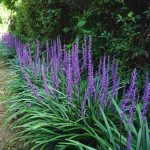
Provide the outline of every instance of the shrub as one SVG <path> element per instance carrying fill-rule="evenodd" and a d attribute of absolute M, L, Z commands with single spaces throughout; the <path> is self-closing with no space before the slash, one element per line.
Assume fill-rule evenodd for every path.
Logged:
<path fill-rule="evenodd" d="M 129 1 L 109 0 L 86 0 L 78 1 L 80 0 L 72 1 L 63 0 L 59 1 L 55 0 L 51 1 L 47 1 L 43 0 L 41 1 L 31 0 L 33 1 L 25 0 L 17 5 L 16 4 L 15 14 L 13 18 L 14 26 L 9 30 L 14 34 L 18 36 L 22 40 L 27 43 L 35 41 L 37 39 L 44 42 L 48 39 L 58 36 L 62 39 L 62 42 L 67 44 L 75 41 L 75 36 L 77 35 L 81 38 L 83 34 L 89 34 L 94 36 L 93 41 L 93 48 L 94 64 L 98 64 L 100 55 L 108 54 L 112 57 L 115 55 L 118 61 L 120 76 L 125 78 L 129 77 L 129 73 L 133 68 L 137 68 L 141 79 L 138 84 L 139 86 L 143 85 L 144 78 L 143 73 L 147 73 L 147 68 L 149 68 L 149 36 L 149 1 L 141 1 L 143 2 L 133 0 Z M 134 7 L 136 6 L 142 6 L 140 7 Z"/>

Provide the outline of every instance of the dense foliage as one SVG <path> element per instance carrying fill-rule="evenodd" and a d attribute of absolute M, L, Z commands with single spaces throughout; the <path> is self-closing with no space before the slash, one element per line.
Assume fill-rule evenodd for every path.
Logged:
<path fill-rule="evenodd" d="M 11 90 L 16 94 L 11 99 L 6 101 L 8 104 L 8 112 L 9 116 L 6 121 L 6 123 L 14 119 L 12 123 L 12 129 L 17 129 L 18 131 L 12 139 L 23 141 L 25 145 L 31 144 L 31 149 L 54 149 L 61 150 L 65 149 L 90 150 L 103 150 L 108 149 L 117 150 L 121 150 L 125 149 L 130 150 L 134 149 L 139 150 L 143 149 L 148 150 L 150 149 L 149 109 L 150 99 L 150 87 L 149 76 L 147 72 L 144 91 L 141 98 L 138 91 L 137 84 L 138 77 L 136 68 L 133 70 L 130 81 L 121 81 L 118 72 L 118 66 L 115 58 L 111 59 L 110 57 L 101 57 L 99 65 L 96 72 L 93 70 L 92 47 L 92 39 L 90 35 L 87 39 L 85 36 L 82 46 L 82 56 L 79 58 L 79 45 L 80 47 L 78 37 L 72 47 L 72 51 L 66 51 L 65 47 L 62 45 L 59 39 L 51 41 L 51 45 L 47 40 L 46 51 L 42 52 L 41 42 L 37 41 L 36 48 L 36 53 L 32 53 L 29 45 L 25 45 L 14 37 L 8 34 L 3 37 L 5 44 L 9 47 L 14 47 L 17 53 L 17 57 L 12 63 L 14 70 L 14 79 L 10 86 Z"/>
<path fill-rule="evenodd" d="M 104 53 L 112 56 L 114 55 L 118 58 L 121 68 L 122 76 L 126 76 L 126 72 L 135 67 L 139 69 L 141 75 L 145 72 L 149 66 L 150 55 L 149 51 L 150 29 L 149 18 L 150 20 L 150 2 L 145 0 L 141 1 L 137 0 L 124 1 L 120 0 L 78 0 L 74 1 L 66 0 L 39 0 L 41 1 L 33 0 L 22 0 L 22 2 L 17 2 L 16 5 L 12 4 L 15 13 L 12 16 L 12 22 L 13 22 L 10 26 L 10 31 L 26 42 L 31 42 L 38 38 L 41 42 L 51 38 L 55 38 L 58 36 L 61 38 L 63 43 L 70 43 L 71 40 L 73 43 L 77 34 L 82 40 L 84 33 L 89 34 L 94 36 L 93 41 L 94 45 L 93 47 L 94 51 L 93 54 L 95 58 L 95 64 L 97 64 L 100 55 L 104 55 Z M 15 2 L 10 0 L 2 0 L 4 1 L 8 1 Z M 140 78 L 143 80 L 144 76 Z"/>
<path fill-rule="evenodd" d="M 8 9 L 15 9 L 15 3 L 19 0 L 0 0 L 0 4 L 2 1 L 6 7 L 7 6 Z"/>

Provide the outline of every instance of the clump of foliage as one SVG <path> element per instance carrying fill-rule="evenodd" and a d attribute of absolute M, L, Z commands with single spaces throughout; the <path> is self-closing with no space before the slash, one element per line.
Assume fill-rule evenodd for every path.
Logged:
<path fill-rule="evenodd" d="M 149 67 L 150 62 L 149 43 L 150 38 L 149 34 L 150 24 L 149 26 L 150 8 L 150 2 L 145 0 L 141 1 L 129 0 L 131 1 L 113 0 L 75 0 L 77 1 L 63 0 L 60 1 L 56 0 L 43 0 L 39 1 L 33 0 L 24 0 L 16 5 L 10 3 L 13 7 L 15 14 L 12 18 L 13 24 L 9 30 L 16 35 L 25 42 L 29 43 L 35 41 L 35 39 L 42 41 L 59 36 L 62 40 L 63 43 L 68 43 L 69 45 L 70 41 L 74 42 L 77 34 L 80 38 L 84 33 L 89 34 L 94 36 L 93 41 L 94 44 L 93 49 L 93 53 L 95 64 L 98 64 L 99 60 L 99 56 L 106 54 L 111 56 L 115 55 L 119 61 L 121 76 L 126 78 L 128 76 L 129 78 L 129 73 L 134 67 L 138 68 L 141 76 L 141 80 L 139 83 L 140 87 L 144 79 L 143 72 L 146 72 Z M 2 0 L 7 1 L 9 0 Z"/>
<path fill-rule="evenodd" d="M 11 31 L 21 39 L 26 42 L 33 41 L 36 39 L 42 40 L 47 39 L 50 37 L 53 37 L 57 35 L 61 32 L 60 27 L 61 27 L 59 23 L 61 22 L 60 14 L 61 12 L 59 8 L 55 10 L 49 8 L 49 3 L 45 1 L 42 1 L 44 2 L 34 0 L 31 2 L 30 0 L 26 0 L 21 3 L 18 3 L 17 7 L 16 5 L 16 15 L 13 15 L 12 18 L 13 24 L 9 31 Z"/>
<path fill-rule="evenodd" d="M 6 8 L 13 10 L 11 9 L 15 9 L 15 3 L 19 0 L 0 0 L 0 3 L 2 3 L 6 6 L 8 7 Z"/>
<path fill-rule="evenodd" d="M 96 73 L 93 69 L 92 48 L 92 39 L 90 35 L 87 39 L 85 36 L 82 46 L 82 57 L 79 56 L 79 40 L 77 37 L 75 42 L 72 46 L 72 51 L 66 49 L 61 43 L 59 39 L 46 43 L 46 51 L 42 51 L 41 44 L 38 40 L 36 46 L 36 53 L 32 53 L 29 47 L 21 42 L 16 40 L 14 41 L 17 54 L 18 64 L 11 63 L 14 65 L 16 79 L 12 81 L 11 87 L 13 91 L 19 93 L 6 102 L 8 103 L 8 112 L 9 116 L 6 120 L 7 123 L 15 117 L 16 119 L 12 123 L 12 129 L 19 129 L 14 138 L 13 139 L 24 141 L 25 145 L 32 144 L 32 149 L 74 149 L 81 150 L 85 149 L 89 150 L 104 149 L 127 149 L 129 150 L 134 149 L 138 150 L 142 149 L 146 150 L 150 150 L 150 138 L 149 119 L 150 89 L 149 74 L 146 75 L 145 89 L 141 97 L 138 92 L 137 83 L 137 71 L 135 68 L 131 75 L 131 79 L 129 82 L 121 81 L 118 72 L 118 65 L 115 58 L 105 57 L 101 58 Z M 8 34 L 4 41 L 5 43 L 9 44 Z"/>

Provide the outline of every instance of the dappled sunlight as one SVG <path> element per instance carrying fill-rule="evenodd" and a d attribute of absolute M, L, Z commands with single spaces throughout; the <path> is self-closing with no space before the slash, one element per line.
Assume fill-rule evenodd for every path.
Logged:
<path fill-rule="evenodd" d="M 11 11 L 6 8 L 7 7 L 2 4 L 0 4 L 0 15 L 1 13 L 0 20 L 0 34 L 8 32 L 9 20 L 11 13 Z"/>

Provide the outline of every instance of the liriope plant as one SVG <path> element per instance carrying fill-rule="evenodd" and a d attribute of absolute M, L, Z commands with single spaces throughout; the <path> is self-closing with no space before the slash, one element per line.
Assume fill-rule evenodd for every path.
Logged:
<path fill-rule="evenodd" d="M 105 56 L 101 58 L 97 71 L 93 68 L 92 59 L 92 39 L 90 35 L 89 38 L 84 37 L 84 42 L 82 45 L 82 55 L 79 54 L 80 50 L 79 45 L 79 39 L 77 38 L 76 43 L 72 45 L 72 50 L 67 50 L 61 43 L 59 39 L 51 41 L 51 44 L 47 41 L 44 52 L 42 51 L 40 42 L 37 41 L 37 49 L 34 58 L 32 52 L 27 46 L 16 40 L 15 45 L 11 45 L 16 49 L 18 65 L 12 61 L 12 65 L 14 68 L 15 76 L 10 86 L 14 94 L 10 100 L 6 101 L 8 104 L 8 117 L 5 122 L 6 123 L 11 121 L 12 129 L 18 131 L 12 138 L 12 140 L 19 140 L 24 142 L 25 146 L 31 144 L 31 149 L 56 149 L 60 150 L 67 149 L 77 149 L 81 150 L 85 149 L 90 150 L 113 149 L 120 150 L 124 149 L 133 150 L 149 150 L 150 146 L 149 142 L 150 138 L 148 107 L 150 100 L 150 85 L 148 75 L 146 77 L 146 82 L 143 97 L 140 96 L 136 85 L 137 77 L 137 71 L 135 68 L 131 75 L 131 81 L 127 83 L 120 80 L 118 73 L 118 67 L 116 59 Z M 4 40 L 7 44 L 11 38 L 6 39 L 12 35 L 7 35 Z"/>

